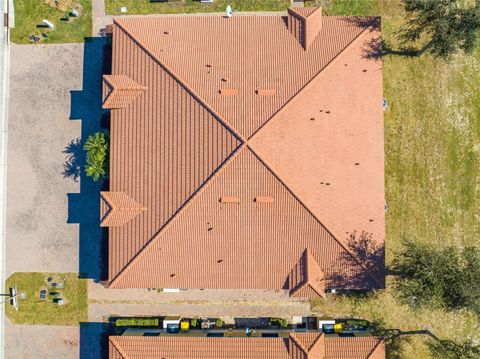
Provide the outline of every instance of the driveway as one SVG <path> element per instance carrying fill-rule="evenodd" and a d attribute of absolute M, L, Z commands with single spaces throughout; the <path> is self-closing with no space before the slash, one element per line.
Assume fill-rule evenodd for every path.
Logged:
<path fill-rule="evenodd" d="M 80 351 L 79 345 L 80 343 L 80 327 L 50 326 L 10 325 L 12 324 L 6 324 L 5 351 L 5 358 L 14 359 L 54 358 L 71 359 L 78 359 Z"/>
<path fill-rule="evenodd" d="M 78 225 L 67 223 L 68 206 L 67 193 L 79 191 L 79 183 L 63 174 L 66 157 L 64 151 L 69 142 L 80 136 L 80 122 L 70 120 L 70 90 L 82 88 L 82 78 L 83 44 L 64 44 L 60 45 L 11 45 L 11 66 L 10 89 L 7 196 L 7 276 L 16 271 L 40 271 L 77 272 L 79 267 L 79 233 Z"/>

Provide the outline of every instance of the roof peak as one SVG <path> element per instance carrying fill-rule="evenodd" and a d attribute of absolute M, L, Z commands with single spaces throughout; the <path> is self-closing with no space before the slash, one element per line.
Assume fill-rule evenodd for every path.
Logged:
<path fill-rule="evenodd" d="M 137 97 L 147 90 L 147 87 L 143 86 L 128 76 L 122 74 L 120 75 L 103 75 L 103 83 L 102 88 L 103 96 L 103 101 L 102 108 L 106 109 L 125 108 L 129 106 Z"/>
<path fill-rule="evenodd" d="M 289 30 L 301 44 L 305 50 L 307 50 L 319 33 L 322 28 L 322 7 L 302 8 L 292 7 L 288 9 L 288 28 Z"/>
<path fill-rule="evenodd" d="M 103 227 L 110 227 L 123 226 L 135 218 L 142 212 L 148 209 L 136 201 L 125 192 L 110 192 L 102 191 L 100 193 L 101 207 L 101 221 L 100 225 Z"/>
<path fill-rule="evenodd" d="M 306 247 L 297 265 L 300 273 L 300 277 L 297 276 L 297 280 L 290 279 L 291 286 L 290 291 L 290 295 L 303 297 L 317 296 L 324 298 L 326 295 L 325 278 L 325 274 L 312 254 L 310 250 Z"/>
<path fill-rule="evenodd" d="M 323 333 L 308 333 L 292 332 L 290 334 L 290 338 L 297 347 L 299 347 L 301 351 L 303 351 L 306 356 L 306 359 L 324 359 L 326 350 L 325 341 L 325 337 Z"/>

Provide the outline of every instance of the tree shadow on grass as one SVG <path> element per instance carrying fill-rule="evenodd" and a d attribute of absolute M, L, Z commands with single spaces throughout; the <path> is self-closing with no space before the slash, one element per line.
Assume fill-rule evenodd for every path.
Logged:
<path fill-rule="evenodd" d="M 412 47 L 405 46 L 397 49 L 392 48 L 391 44 L 382 38 L 380 34 L 381 28 L 381 19 L 378 17 L 349 17 L 344 20 L 356 26 L 372 31 L 378 32 L 378 36 L 374 36 L 368 40 L 364 42 L 362 52 L 362 57 L 369 60 L 379 60 L 384 56 L 388 55 L 408 57 L 418 57 L 426 51 L 426 47 L 419 50 Z"/>
<path fill-rule="evenodd" d="M 385 341 L 387 352 L 387 357 L 390 358 L 399 359 L 403 358 L 402 347 L 405 343 L 408 343 L 413 335 L 419 335 L 424 336 L 429 339 L 426 343 L 433 357 L 438 358 L 452 359 L 461 358 L 467 359 L 480 358 L 480 347 L 468 341 L 463 344 L 458 344 L 451 340 L 442 340 L 429 330 L 425 329 L 406 331 L 398 329 L 385 328 L 381 323 L 374 323 L 374 330 L 372 334 L 382 337 Z"/>

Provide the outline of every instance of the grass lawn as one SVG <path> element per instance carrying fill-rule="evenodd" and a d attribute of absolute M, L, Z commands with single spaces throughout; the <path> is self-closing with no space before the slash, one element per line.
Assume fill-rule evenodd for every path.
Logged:
<path fill-rule="evenodd" d="M 164 13 L 182 13 L 205 12 L 224 12 L 227 6 L 230 5 L 234 11 L 279 11 L 286 10 L 290 4 L 290 0 L 215 0 L 210 4 L 206 3 L 202 4 L 199 0 L 183 0 L 160 3 L 151 3 L 150 0 L 105 0 L 107 14 L 120 15 L 120 8 L 124 5 L 127 9 L 127 14 L 141 14 Z"/>
<path fill-rule="evenodd" d="M 62 11 L 54 7 L 50 6 L 43 0 L 14 0 L 15 14 L 15 27 L 11 32 L 11 41 L 20 44 L 33 43 L 28 39 L 31 34 L 39 36 L 44 32 L 48 34 L 48 39 L 43 39 L 38 43 L 56 43 L 83 42 L 84 37 L 90 37 L 92 34 L 92 9 L 90 0 L 67 0 L 81 6 L 80 17 L 76 18 L 70 18 L 70 21 L 60 21 L 69 11 Z M 41 28 L 36 25 L 40 25 L 43 19 L 46 19 L 55 25 L 55 29 Z"/>
<path fill-rule="evenodd" d="M 78 323 L 87 321 L 88 312 L 87 295 L 87 284 L 86 280 L 78 279 L 78 274 L 74 273 L 63 273 L 59 274 L 49 273 L 33 273 L 15 273 L 6 280 L 6 290 L 16 285 L 18 291 L 26 291 L 26 300 L 19 299 L 19 308 L 17 312 L 7 301 L 6 308 L 6 314 L 13 323 L 20 324 L 68 325 L 78 325 Z M 48 285 L 47 278 L 53 277 L 55 281 L 64 280 L 64 289 L 54 289 Z M 61 292 L 61 297 L 65 298 L 65 305 L 58 305 L 53 303 L 54 292 Z M 47 300 L 40 300 L 40 289 L 47 288 Z"/>
<path fill-rule="evenodd" d="M 472 56 L 456 55 L 449 62 L 429 56 L 413 57 L 398 55 L 385 55 L 383 59 L 384 93 L 390 105 L 385 114 L 386 196 L 388 211 L 386 218 L 386 243 L 387 263 L 390 263 L 396 252 L 401 249 L 403 240 L 408 238 L 417 241 L 434 243 L 439 246 L 450 245 L 477 245 L 480 230 L 480 49 Z M 374 320 L 382 324 L 385 328 L 407 330 L 429 329 L 442 339 L 451 339 L 461 342 L 468 338 L 480 338 L 478 318 L 466 311 L 459 312 L 425 309 L 415 311 L 399 303 L 391 286 L 386 290 L 365 298 L 331 298 L 326 301 L 314 301 L 312 307 L 316 313 L 340 317 L 351 316 Z M 382 32 L 384 40 L 394 49 L 400 49 L 396 36 L 403 20 L 402 9 L 397 0 L 337 1 L 324 11 L 329 14 L 354 15 L 382 15 Z M 390 347 L 390 358 L 417 359 L 430 358 L 423 336 L 411 336 L 399 341 L 395 347 Z"/>

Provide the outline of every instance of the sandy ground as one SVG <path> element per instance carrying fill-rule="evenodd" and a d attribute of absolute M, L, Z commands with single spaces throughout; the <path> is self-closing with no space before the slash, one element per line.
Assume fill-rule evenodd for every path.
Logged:
<path fill-rule="evenodd" d="M 64 45 L 12 45 L 11 54 L 10 101 L 9 122 L 7 204 L 7 275 L 17 271 L 43 271 L 78 272 L 78 224 L 67 224 L 68 208 L 67 193 L 79 192 L 79 183 L 63 176 L 65 158 L 64 149 L 70 141 L 80 136 L 80 122 L 69 120 L 70 112 L 70 90 L 82 88 L 82 62 L 83 44 L 66 44 Z"/>

